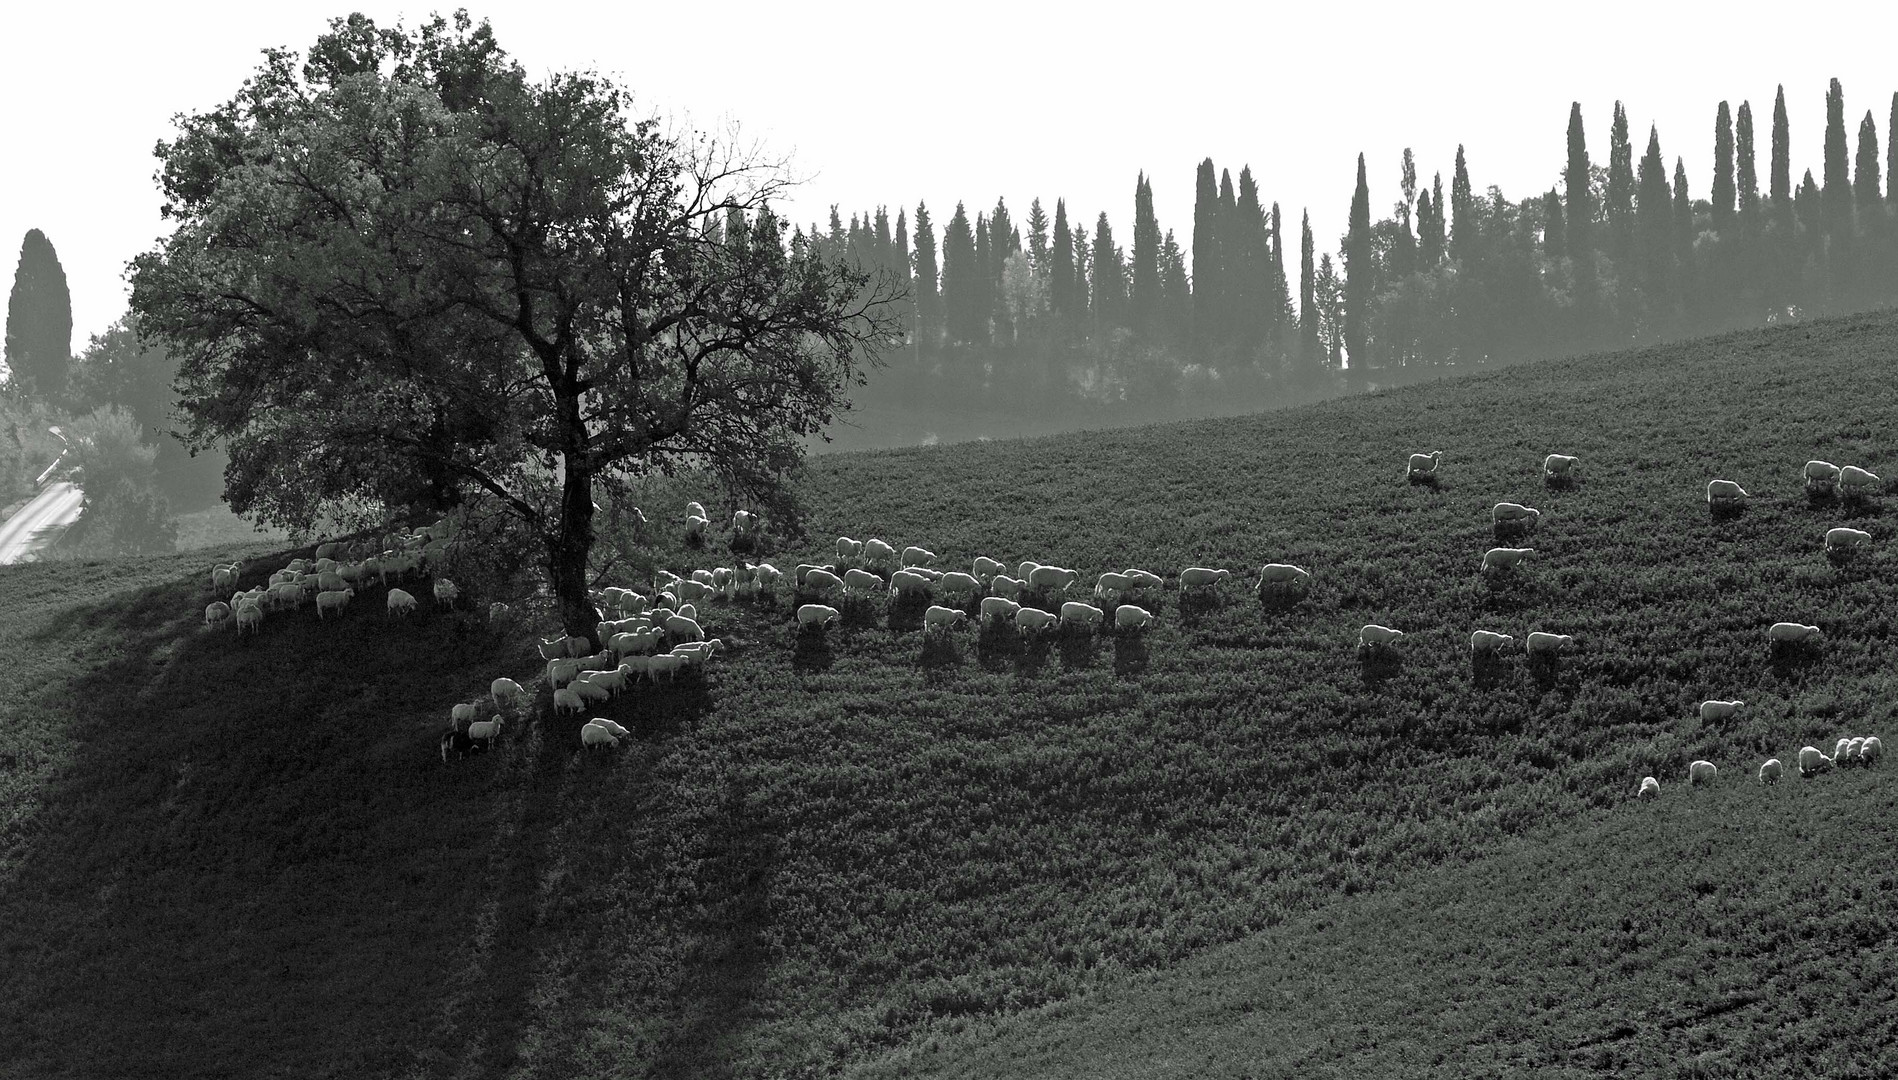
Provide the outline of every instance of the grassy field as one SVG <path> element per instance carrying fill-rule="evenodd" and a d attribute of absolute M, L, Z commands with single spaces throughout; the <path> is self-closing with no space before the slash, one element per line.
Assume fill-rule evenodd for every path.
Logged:
<path fill-rule="evenodd" d="M 770 554 L 779 567 L 814 559 L 838 533 L 928 546 L 954 567 L 979 554 L 1099 570 L 1298 562 L 1316 583 L 1297 603 L 1261 603 L 1243 582 L 1184 606 L 1173 588 L 1145 598 L 1161 622 L 1141 639 L 1067 636 L 1036 645 L 967 628 L 924 646 L 916 608 L 857 607 L 826 640 L 793 634 L 788 594 L 769 604 L 710 604 L 703 621 L 732 646 L 703 681 L 626 697 L 604 710 L 637 735 L 616 753 L 581 754 L 575 719 L 535 713 L 493 755 L 444 767 L 433 746 L 450 703 L 536 668 L 530 640 L 448 612 L 389 627 L 372 588 L 337 627 L 277 615 L 244 644 L 197 629 L 208 551 L 166 560 L 0 570 L 1 645 L 30 673 L 0 703 L 0 1076 L 781 1076 L 1109 1072 L 1117 1053 L 1162 1071 L 1277 1074 L 1285 1066 L 1406 1076 L 1543 1064 L 1572 1074 L 1882 1075 L 1887 1016 L 1892 797 L 1873 770 L 1760 792 L 1747 779 L 1760 760 L 1848 734 L 1894 734 L 1892 492 L 1866 507 L 1806 502 L 1797 471 L 1812 456 L 1896 475 L 1882 440 L 1898 405 L 1898 318 L 1852 318 L 1536 366 L 1252 417 L 1013 441 L 822 457 L 801 484 L 812 536 Z M 1542 507 L 1536 553 L 1514 580 L 1485 582 L 1477 568 L 1500 499 Z M 1554 665 L 1470 664 L 1465 640 L 1477 628 L 1573 633 L 1577 647 Z M 1819 550 L 1825 528 L 1848 521 L 1875 534 L 1872 553 L 1839 567 Z M 1737 520 L 1712 521 L 1701 496 L 1713 476 L 1740 480 L 1755 498 Z M 1769 650 L 1763 628 L 1782 618 L 1824 626 L 1820 650 Z M 1409 631 L 1393 658 L 1364 664 L 1352 645 L 1371 620 Z M 1544 491 L 1538 464 L 1550 450 L 1580 455 L 1586 479 L 1572 491 Z M 1687 1054 L 1670 1022 L 1715 1007 L 1721 1038 Z M 643 503 L 668 534 L 685 500 L 708 490 L 655 484 Z M 1403 483 L 1406 452 L 1445 450 L 1440 489 Z M 674 570 L 732 561 L 722 548 L 690 552 L 667 535 L 654 554 Z M 1742 718 L 1702 727 L 1692 706 L 1708 696 L 1746 699 Z M 1724 770 L 1712 792 L 1685 790 L 1686 762 L 1706 756 Z M 1808 1053 L 1811 1016 L 1863 1033 Z M 1658 805 L 1629 800 L 1648 772 L 1670 789 Z M 1798 1005 L 1723 1004 L 1785 986 Z"/>

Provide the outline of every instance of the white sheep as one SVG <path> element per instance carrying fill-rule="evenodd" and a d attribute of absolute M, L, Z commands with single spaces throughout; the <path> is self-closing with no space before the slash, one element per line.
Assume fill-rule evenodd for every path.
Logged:
<path fill-rule="evenodd" d="M 1230 570 L 1202 567 L 1189 567 L 1180 572 L 1180 587 L 1182 591 L 1197 588 L 1214 587 L 1230 578 Z"/>
<path fill-rule="evenodd" d="M 845 582 L 830 570 L 819 567 L 810 569 L 802 575 L 801 585 L 807 590 L 819 594 L 841 594 L 845 592 Z"/>
<path fill-rule="evenodd" d="M 1829 462 L 1815 459 L 1807 462 L 1801 472 L 1808 492 L 1819 492 L 1831 490 L 1836 483 L 1841 471 L 1839 467 Z"/>
<path fill-rule="evenodd" d="M 924 575 L 908 570 L 898 570 L 890 576 L 889 593 L 893 598 L 907 595 L 928 595 L 932 582 Z"/>
<path fill-rule="evenodd" d="M 219 566 L 212 571 L 212 582 L 214 591 L 219 592 L 234 586 L 236 579 L 235 573 L 227 567 Z"/>
<path fill-rule="evenodd" d="M 1535 508 L 1511 502 L 1498 502 L 1492 509 L 1493 524 L 1497 526 L 1508 525 L 1520 526 L 1525 531 L 1532 530 L 1538 525 L 1541 512 Z"/>
<path fill-rule="evenodd" d="M 626 689 L 626 674 L 622 668 L 616 666 L 610 669 L 592 671 L 577 677 L 576 682 L 583 681 L 591 685 L 603 688 L 610 694 L 616 695 Z"/>
<path fill-rule="evenodd" d="M 573 680 L 583 669 L 579 658 L 562 658 L 549 661 L 546 666 L 546 674 L 550 685 L 557 688 Z"/>
<path fill-rule="evenodd" d="M 1658 797 L 1660 793 L 1660 786 L 1657 778 L 1650 776 L 1645 776 L 1640 783 L 1636 797 L 1645 800 L 1650 800 Z"/>
<path fill-rule="evenodd" d="M 1875 491 L 1881 480 L 1877 475 L 1859 467 L 1850 465 L 1841 467 L 1837 482 L 1838 494 L 1845 496 L 1863 495 Z"/>
<path fill-rule="evenodd" d="M 1850 761 L 1849 751 L 1852 739 L 1848 736 L 1838 738 L 1831 756 L 1835 763 L 1841 766 L 1849 765 Z"/>
<path fill-rule="evenodd" d="M 1124 573 L 1107 572 L 1100 575 L 1092 594 L 1098 599 L 1106 599 L 1110 593 L 1117 604 L 1123 594 L 1133 591 L 1136 587 L 1134 580 Z"/>
<path fill-rule="evenodd" d="M 1019 603 L 1005 597 L 995 596 L 986 597 L 981 601 L 980 612 L 982 618 L 987 619 L 992 618 L 1011 619 L 1020 608 Z"/>
<path fill-rule="evenodd" d="M 1482 560 L 1482 570 L 1486 573 L 1499 570 L 1513 570 L 1530 554 L 1534 554 L 1535 548 L 1512 548 L 1498 547 L 1486 550 Z"/>
<path fill-rule="evenodd" d="M 664 625 L 667 634 L 674 639 L 689 641 L 701 641 L 705 639 L 705 634 L 700 624 L 694 619 L 684 615 L 675 615 L 666 619 Z"/>
<path fill-rule="evenodd" d="M 1406 474 L 1408 478 L 1434 478 L 1444 453 L 1440 449 L 1427 453 L 1412 453 L 1408 457 Z"/>
<path fill-rule="evenodd" d="M 618 738 L 625 738 L 630 737 L 630 731 L 611 719 L 598 717 L 590 719 L 589 723 L 604 728 Z"/>
<path fill-rule="evenodd" d="M 1868 766 L 1874 764 L 1882 755 L 1882 741 L 1876 736 L 1867 736 L 1860 750 L 1860 759 L 1861 763 Z"/>
<path fill-rule="evenodd" d="M 711 600 L 716 594 L 716 589 L 713 585 L 695 580 L 681 581 L 675 588 L 677 598 L 683 603 Z"/>
<path fill-rule="evenodd" d="M 848 560 L 855 559 L 862 555 L 866 543 L 844 536 L 837 539 L 835 546 L 835 551 L 840 563 Z"/>
<path fill-rule="evenodd" d="M 1039 589 L 1052 589 L 1058 592 L 1065 592 L 1078 578 L 1078 571 L 1050 565 L 1036 566 L 1026 577 L 1032 588 Z"/>
<path fill-rule="evenodd" d="M 1717 767 L 1709 761 L 1703 760 L 1697 760 L 1690 763 L 1689 768 L 1689 781 L 1692 786 L 1713 782 L 1717 774 Z"/>
<path fill-rule="evenodd" d="M 1574 455 L 1552 454 L 1546 456 L 1543 463 L 1543 469 L 1545 480 L 1554 480 L 1572 478 L 1578 459 Z"/>
<path fill-rule="evenodd" d="M 1027 587 L 1027 582 L 1021 579 L 1004 574 L 996 574 L 989 580 L 988 589 L 993 596 L 1013 600 L 1018 600 L 1021 594 Z"/>
<path fill-rule="evenodd" d="M 686 518 L 685 525 L 685 535 L 688 540 L 702 540 L 709 523 L 708 519 L 702 516 L 693 515 Z"/>
<path fill-rule="evenodd" d="M 1044 610 L 1028 607 L 1021 607 L 1015 613 L 1014 618 L 1017 629 L 1024 636 L 1045 629 L 1058 621 L 1060 616 Z"/>
<path fill-rule="evenodd" d="M 1553 655 L 1571 646 L 1573 642 L 1572 635 L 1551 633 L 1536 631 L 1528 634 L 1525 646 L 1526 653 L 1532 656 L 1539 655 Z"/>
<path fill-rule="evenodd" d="M 702 584 L 708 587 L 715 587 L 716 581 L 715 575 L 711 569 L 700 568 L 689 571 L 689 580 Z"/>
<path fill-rule="evenodd" d="M 1361 627 L 1357 645 L 1360 649 L 1389 646 L 1405 635 L 1403 632 L 1380 624 L 1366 624 Z"/>
<path fill-rule="evenodd" d="M 909 546 L 903 550 L 901 560 L 904 568 L 935 562 L 937 557 L 933 552 L 919 546 Z"/>
<path fill-rule="evenodd" d="M 1737 482 L 1721 479 L 1708 481 L 1706 499 L 1710 506 L 1723 505 L 1737 505 L 1750 496 Z"/>
<path fill-rule="evenodd" d="M 552 697 L 554 710 L 556 714 L 564 712 L 578 713 L 584 710 L 586 704 L 580 695 L 569 688 L 559 688 L 554 690 Z"/>
<path fill-rule="evenodd" d="M 678 672 L 688 663 L 684 656 L 669 654 L 651 656 L 647 660 L 645 675 L 651 681 L 656 683 L 662 675 L 669 681 L 675 680 Z"/>
<path fill-rule="evenodd" d="M 974 575 L 957 572 L 946 572 L 935 584 L 944 595 L 962 597 L 965 601 L 983 593 L 983 585 Z"/>
<path fill-rule="evenodd" d="M 538 641 L 537 650 L 542 659 L 551 661 L 568 655 L 566 648 L 566 639 L 565 636 Z"/>
<path fill-rule="evenodd" d="M 691 501 L 687 503 L 686 512 L 688 516 L 696 516 L 704 518 L 709 518 L 709 514 L 701 502 Z"/>
<path fill-rule="evenodd" d="M 1164 581 L 1159 575 L 1137 568 L 1129 568 L 1124 571 L 1125 576 L 1133 583 L 1135 589 L 1163 589 Z"/>
<path fill-rule="evenodd" d="M 737 572 L 732 567 L 717 567 L 712 572 L 714 589 L 716 594 L 728 597 L 735 597 L 736 593 L 735 583 L 737 579 Z"/>
<path fill-rule="evenodd" d="M 820 571 L 834 575 L 837 568 L 834 564 L 811 564 L 801 563 L 796 565 L 792 574 L 794 586 L 804 587 L 810 573 Z"/>
<path fill-rule="evenodd" d="M 1507 646 L 1513 645 L 1516 639 L 1511 635 L 1480 629 L 1473 632 L 1470 639 L 1470 650 L 1473 657 L 1479 654 L 1492 654 Z"/>
<path fill-rule="evenodd" d="M 341 590 L 319 592 L 316 599 L 316 607 L 319 619 L 323 618 L 323 613 L 327 610 L 332 610 L 340 614 L 347 605 L 354 594 L 353 588 L 346 588 Z"/>
<path fill-rule="evenodd" d="M 1849 742 L 1843 760 L 1853 763 L 1862 763 L 1861 753 L 1865 742 L 1865 737 L 1852 737 Z"/>
<path fill-rule="evenodd" d="M 925 612 L 923 630 L 925 636 L 936 630 L 947 630 L 967 619 L 967 613 L 963 610 L 935 605 L 931 605 Z"/>
<path fill-rule="evenodd" d="M 886 590 L 887 584 L 880 576 L 865 570 L 853 568 L 845 571 L 842 579 L 845 595 L 866 593 L 879 594 Z"/>
<path fill-rule="evenodd" d="M 684 643 L 676 646 L 671 650 L 670 655 L 682 657 L 691 665 L 701 665 L 725 647 L 721 638 L 713 638 L 703 642 Z M 620 671 L 627 671 L 625 667 Z"/>
<path fill-rule="evenodd" d="M 511 701 L 517 701 L 526 695 L 522 686 L 515 680 L 505 677 L 501 677 L 491 681 L 490 696 L 496 707 L 503 707 Z"/>
<path fill-rule="evenodd" d="M 482 745 L 483 749 L 491 749 L 494 743 L 499 737 L 504 726 L 504 718 L 495 715 L 490 720 L 473 722 L 469 726 L 466 733 L 469 739 Z"/>
<path fill-rule="evenodd" d="M 580 728 L 580 737 L 584 748 L 590 749 L 595 746 L 618 746 L 619 737 L 597 721 L 591 721 Z M 581 711 L 578 705 L 574 711 Z"/>
<path fill-rule="evenodd" d="M 1771 641 L 1782 643 L 1794 643 L 1817 642 L 1823 640 L 1823 632 L 1818 626 L 1801 624 L 1794 622 L 1776 622 L 1769 627 L 1768 636 Z"/>
<path fill-rule="evenodd" d="M 1834 760 L 1815 747 L 1809 745 L 1801 748 L 1798 754 L 1798 765 L 1802 777 L 1808 777 L 1833 765 Z"/>
<path fill-rule="evenodd" d="M 1031 560 L 1024 560 L 1019 565 L 1015 576 L 1025 582 L 1031 581 L 1033 571 L 1043 565 L 1038 562 Z"/>
<path fill-rule="evenodd" d="M 1139 606 L 1123 604 L 1116 607 L 1114 611 L 1114 622 L 1117 630 L 1143 630 L 1154 622 L 1154 617 L 1151 612 Z"/>
<path fill-rule="evenodd" d="M 782 578 L 782 572 L 770 563 L 757 564 L 754 573 L 757 585 L 760 590 L 768 590 L 774 587 Z"/>
<path fill-rule="evenodd" d="M 1783 775 L 1783 766 L 1779 758 L 1770 758 L 1761 765 L 1758 774 L 1758 780 L 1761 784 L 1778 783 Z"/>
<path fill-rule="evenodd" d="M 731 528 L 734 534 L 739 536 L 748 535 L 761 523 L 762 519 L 754 513 L 746 510 L 739 510 L 734 512 L 732 519 Z"/>
<path fill-rule="evenodd" d="M 451 721 L 458 729 L 464 724 L 473 722 L 478 713 L 479 705 L 475 703 L 459 703 L 451 706 Z"/>
<path fill-rule="evenodd" d="M 1302 568 L 1289 564 L 1270 563 L 1263 566 L 1258 581 L 1258 589 L 1263 590 L 1268 586 L 1281 587 L 1289 586 L 1308 587 L 1311 579 L 1310 573 Z"/>
<path fill-rule="evenodd" d="M 577 678 L 565 689 L 586 701 L 597 702 L 607 701 L 611 696 L 609 690 L 590 681 L 582 678 Z"/>
<path fill-rule="evenodd" d="M 1738 715 L 1746 702 L 1739 700 L 1723 700 L 1711 699 L 1699 703 L 1699 715 L 1702 722 L 1710 722 L 1729 719 Z"/>
<path fill-rule="evenodd" d="M 800 629 L 812 626 L 824 628 L 840 620 L 841 614 L 836 608 L 818 604 L 804 604 L 797 609 L 796 616 L 797 624 Z"/>
<path fill-rule="evenodd" d="M 1829 553 L 1850 554 L 1858 548 L 1871 545 L 1872 537 L 1869 532 L 1849 527 L 1838 527 L 1827 530 L 1824 540 L 1824 550 Z"/>
<path fill-rule="evenodd" d="M 387 592 L 386 603 L 387 614 L 391 616 L 404 616 L 416 610 L 418 601 L 412 594 L 400 588 L 392 588 Z"/>
<path fill-rule="evenodd" d="M 880 566 L 889 569 L 896 569 L 897 555 L 893 547 L 880 539 L 873 538 L 863 542 L 862 557 L 865 566 Z"/>
<path fill-rule="evenodd" d="M 206 606 L 204 613 L 204 621 L 207 628 L 216 628 L 232 617 L 232 608 L 222 601 L 214 601 Z"/>
<path fill-rule="evenodd" d="M 1008 569 L 1005 563 L 985 557 L 978 556 L 973 559 L 972 566 L 972 575 L 985 584 L 991 580 L 995 575 L 1003 573 Z"/>
<path fill-rule="evenodd" d="M 1089 604 L 1076 601 L 1068 601 L 1061 605 L 1059 617 L 1062 624 L 1068 626 L 1075 626 L 1090 630 L 1099 626 L 1105 616 L 1104 610 Z"/>

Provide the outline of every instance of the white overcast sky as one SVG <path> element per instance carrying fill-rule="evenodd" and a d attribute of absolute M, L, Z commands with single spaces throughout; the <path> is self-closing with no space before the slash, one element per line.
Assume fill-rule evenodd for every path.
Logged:
<path fill-rule="evenodd" d="M 786 211 L 800 224 L 825 218 L 833 201 L 849 212 L 926 202 L 940 229 L 960 199 L 973 215 L 1003 197 L 1019 223 L 1036 195 L 1051 213 L 1058 195 L 1087 227 L 1105 209 L 1121 244 L 1129 245 L 1136 172 L 1151 174 L 1161 226 L 1189 241 L 1195 166 L 1206 155 L 1235 174 L 1249 162 L 1267 200 L 1283 204 L 1290 272 L 1296 274 L 1297 216 L 1309 207 L 1320 251 L 1336 251 L 1348 208 L 1357 153 L 1366 153 L 1377 216 L 1396 200 L 1401 149 L 1415 147 L 1421 177 L 1450 172 L 1457 143 L 1465 144 L 1475 186 L 1499 185 L 1512 199 L 1549 188 L 1561 171 L 1569 103 L 1582 102 L 1591 156 L 1605 162 L 1613 101 L 1626 102 L 1639 156 L 1654 122 L 1668 161 L 1684 156 L 1694 196 L 1708 194 L 1716 103 L 1753 101 L 1763 187 L 1774 87 L 1787 87 L 1795 172 L 1820 170 L 1827 79 L 1843 82 L 1850 139 L 1869 108 L 1883 144 L 1898 72 L 1890 62 L 1898 5 L 1617 4 L 1308 4 L 1293 12 L 1271 4 L 857 3 L 582 4 L 551 0 L 495 0 L 469 9 L 530 72 L 590 67 L 620 78 L 653 110 L 708 125 L 728 116 L 810 178 Z M 161 233 L 151 147 L 170 133 L 174 113 L 207 110 L 231 96 L 268 46 L 308 47 L 330 17 L 360 9 L 380 22 L 417 22 L 444 6 L 389 2 L 97 4 L 12 4 L 0 19 L 0 262 L 9 288 L 22 234 L 35 226 L 50 236 L 72 285 L 76 351 L 124 310 L 123 264 Z"/>

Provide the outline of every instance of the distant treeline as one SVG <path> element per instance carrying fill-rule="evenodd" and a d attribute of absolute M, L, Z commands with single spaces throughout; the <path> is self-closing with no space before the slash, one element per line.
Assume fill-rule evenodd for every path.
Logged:
<path fill-rule="evenodd" d="M 1606 168 L 1588 154 L 1579 102 L 1571 109 L 1561 184 L 1516 202 L 1493 185 L 1478 193 L 1459 145 L 1447 193 L 1440 171 L 1426 188 L 1407 148 L 1392 213 L 1375 221 L 1363 155 L 1338 260 L 1316 251 L 1307 212 L 1297 226 L 1297 250 L 1286 251 L 1288 225 L 1247 167 L 1235 179 L 1208 159 L 1198 165 L 1192 234 L 1183 241 L 1156 221 L 1150 178 L 1136 180 L 1131 251 L 1117 240 L 1106 212 L 1086 226 L 1057 198 L 1051 218 L 1038 197 L 1019 222 L 1003 200 L 972 217 L 960 202 L 941 231 L 928 206 L 860 214 L 794 230 L 790 243 L 850 257 L 906 286 L 906 341 L 888 352 L 889 369 L 872 375 L 867 399 L 1008 412 L 1105 411 L 1135 416 L 1174 415 L 1193 401 L 1263 406 L 1336 393 L 1348 360 L 1352 382 L 1404 380 L 1442 366 L 1506 362 L 1652 342 L 1799 317 L 1882 306 L 1898 297 L 1898 186 L 1884 182 L 1898 175 L 1898 93 L 1892 99 L 1882 173 L 1878 130 L 1868 110 L 1849 154 L 1843 92 L 1835 79 L 1828 90 L 1822 176 L 1793 180 L 1784 89 L 1773 103 L 1765 190 L 1760 187 L 1753 107 L 1719 102 L 1713 126 L 1715 171 L 1705 197 L 1694 197 L 1680 157 L 1668 168 L 1656 129 L 1637 159 L 1623 105 L 1615 106 Z"/>

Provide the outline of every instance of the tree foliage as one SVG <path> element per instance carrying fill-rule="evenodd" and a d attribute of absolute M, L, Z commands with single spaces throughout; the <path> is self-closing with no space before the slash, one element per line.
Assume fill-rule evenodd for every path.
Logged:
<path fill-rule="evenodd" d="M 8 387 L 18 395 L 46 402 L 61 402 L 67 390 L 73 322 L 67 278 L 52 243 L 37 227 L 25 234 L 10 296 L 5 331 L 4 355 L 8 371 Z"/>

